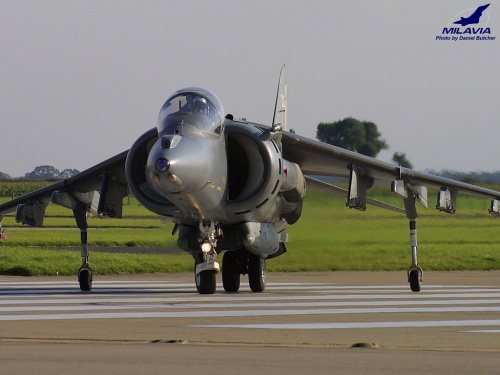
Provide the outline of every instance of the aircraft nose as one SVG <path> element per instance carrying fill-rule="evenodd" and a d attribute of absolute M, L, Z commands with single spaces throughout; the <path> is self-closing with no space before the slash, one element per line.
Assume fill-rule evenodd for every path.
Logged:
<path fill-rule="evenodd" d="M 149 154 L 146 169 L 146 174 L 148 181 L 157 192 L 163 195 L 183 193 L 189 193 L 198 190 L 203 187 L 203 180 L 206 170 L 206 159 L 202 148 L 198 142 L 192 138 L 184 136 L 163 136 L 153 146 Z"/>

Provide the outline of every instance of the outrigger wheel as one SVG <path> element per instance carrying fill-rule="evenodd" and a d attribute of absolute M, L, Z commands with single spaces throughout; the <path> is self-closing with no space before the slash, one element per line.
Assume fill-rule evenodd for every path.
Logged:
<path fill-rule="evenodd" d="M 87 266 L 88 267 L 81 267 L 78 272 L 78 280 L 80 285 L 80 289 L 83 291 L 89 291 L 92 289 L 93 273 L 91 268 Z"/>
<path fill-rule="evenodd" d="M 410 269 L 408 273 L 408 280 L 410 284 L 411 291 L 416 292 L 420 292 L 421 288 L 421 284 L 423 272 L 421 268 L 417 266 L 410 268 Z"/>

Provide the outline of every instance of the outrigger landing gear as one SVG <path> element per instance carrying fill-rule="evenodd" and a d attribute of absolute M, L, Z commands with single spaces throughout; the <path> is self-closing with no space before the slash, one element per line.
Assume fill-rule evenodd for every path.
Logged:
<path fill-rule="evenodd" d="M 420 186 L 413 186 L 401 180 L 394 180 L 391 188 L 393 192 L 403 197 L 405 207 L 406 215 L 409 220 L 410 230 L 410 243 L 412 255 L 412 263 L 407 272 L 408 280 L 410 284 L 410 289 L 414 292 L 419 292 L 421 289 L 421 283 L 423 279 L 423 269 L 418 265 L 417 256 L 417 226 L 416 222 L 417 216 L 416 202 L 418 201 L 426 208 L 428 208 L 427 201 L 427 188 Z"/>
<path fill-rule="evenodd" d="M 86 212 L 82 204 L 77 204 L 73 210 L 74 215 L 77 225 L 80 230 L 81 236 L 81 251 L 82 265 L 78 271 L 78 280 L 80 287 L 81 291 L 90 291 L 92 288 L 93 272 L 88 263 L 88 252 L 87 229 L 88 229 Z"/>
<path fill-rule="evenodd" d="M 412 264 L 408 271 L 408 282 L 410 283 L 410 287 L 413 292 L 419 292 L 421 289 L 421 284 L 423 277 L 423 272 L 422 267 L 418 266 L 417 257 L 417 239 L 416 220 L 410 220 L 410 238 L 412 254 Z"/>

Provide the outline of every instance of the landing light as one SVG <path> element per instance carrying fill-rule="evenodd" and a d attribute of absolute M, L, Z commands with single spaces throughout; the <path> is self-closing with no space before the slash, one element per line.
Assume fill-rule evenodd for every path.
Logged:
<path fill-rule="evenodd" d="M 201 246 L 201 248 L 202 252 L 207 253 L 209 253 L 212 249 L 212 245 L 210 243 L 206 242 L 204 242 Z"/>

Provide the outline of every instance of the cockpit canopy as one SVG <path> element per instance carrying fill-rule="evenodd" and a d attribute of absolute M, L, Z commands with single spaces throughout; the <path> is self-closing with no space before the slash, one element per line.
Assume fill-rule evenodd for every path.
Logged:
<path fill-rule="evenodd" d="M 194 128 L 201 132 L 210 133 L 218 135 L 221 134 L 224 118 L 224 113 L 222 105 L 218 98 L 214 94 L 207 90 L 194 87 L 181 89 L 170 96 L 160 110 L 158 121 L 158 131 L 159 135 L 174 134 L 185 131 L 190 128 Z"/>

